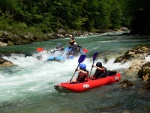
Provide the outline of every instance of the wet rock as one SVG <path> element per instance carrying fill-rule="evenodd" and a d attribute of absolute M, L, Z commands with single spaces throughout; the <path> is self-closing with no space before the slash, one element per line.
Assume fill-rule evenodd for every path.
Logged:
<path fill-rule="evenodd" d="M 0 66 L 13 66 L 14 64 L 13 63 L 2 58 L 0 58 Z"/>
<path fill-rule="evenodd" d="M 15 44 L 13 42 L 9 41 L 8 42 L 8 46 L 13 46 Z"/>
<path fill-rule="evenodd" d="M 9 44 L 5 43 L 4 43 L 0 41 L 0 46 L 7 46 Z"/>
<path fill-rule="evenodd" d="M 147 62 L 144 64 L 143 65 L 139 71 L 138 70 L 137 76 L 143 80 L 146 81 L 150 80 L 150 62 Z"/>
<path fill-rule="evenodd" d="M 142 47 L 138 48 L 136 53 L 148 53 L 150 49 L 146 47 Z"/>
<path fill-rule="evenodd" d="M 122 88 L 131 87 L 129 86 L 134 86 L 134 84 L 128 80 L 126 79 L 127 80 L 123 80 L 123 81 L 119 83 L 119 86 Z"/>
<path fill-rule="evenodd" d="M 130 50 L 129 50 L 126 52 L 125 53 L 123 56 L 119 56 L 114 62 L 115 63 L 119 62 L 120 63 L 124 63 L 128 62 L 130 63 L 130 67 L 126 70 L 126 74 L 129 75 L 133 75 L 133 73 L 138 75 L 138 77 L 144 79 L 142 80 L 146 81 L 150 78 L 150 74 L 148 73 L 150 73 L 149 69 L 150 71 L 150 66 L 149 66 L 150 64 L 149 63 L 143 64 L 148 61 L 149 61 L 149 59 L 148 55 L 150 52 L 150 48 L 149 48 L 145 46 L 141 46 L 143 47 L 138 47 L 134 49 Z"/>
<path fill-rule="evenodd" d="M 142 59 L 142 61 L 145 57 L 146 56 L 149 54 L 150 50 L 150 48 L 144 46 L 142 47 L 138 47 L 134 49 L 130 50 L 129 50 L 122 56 L 117 57 L 115 61 L 113 62 L 115 63 L 119 63 L 117 62 L 121 63 L 124 63 L 128 61 L 130 61 L 134 59 Z"/>
<path fill-rule="evenodd" d="M 132 64 L 130 66 L 126 71 L 126 73 L 138 73 L 138 72 L 141 68 L 143 64 L 145 61 L 144 60 L 136 59 L 134 60 L 132 60 L 130 64 Z"/>
<path fill-rule="evenodd" d="M 58 33 L 54 33 L 52 36 L 56 38 L 64 38 L 64 36 L 63 35 Z"/>

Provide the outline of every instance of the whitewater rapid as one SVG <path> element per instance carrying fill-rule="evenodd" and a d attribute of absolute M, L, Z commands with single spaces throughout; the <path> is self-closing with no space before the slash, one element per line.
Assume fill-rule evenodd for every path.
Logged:
<path fill-rule="evenodd" d="M 2 68 L 4 69 L 0 71 L 0 102 L 12 101 L 22 99 L 22 98 L 26 99 L 31 97 L 36 96 L 42 95 L 46 93 L 50 93 L 56 92 L 54 88 L 54 85 L 62 82 L 66 82 L 70 80 L 75 70 L 78 65 L 78 60 L 79 56 L 75 57 L 74 59 L 66 60 L 62 62 L 54 61 L 47 61 L 39 60 L 34 56 L 26 56 L 22 54 L 12 54 L 12 55 L 8 57 L 4 56 L 2 57 L 12 62 L 15 66 L 7 68 Z M 118 63 L 114 63 L 115 58 L 111 58 L 106 64 L 103 60 L 99 58 L 95 60 L 95 64 L 100 61 L 109 70 L 116 70 L 121 72 L 126 69 L 130 67 L 131 62 L 123 63 L 125 64 Z M 83 63 L 85 63 L 87 67 L 87 70 L 91 71 L 92 59 L 93 58 L 86 58 Z M 93 74 L 95 70 L 93 67 L 92 71 L 92 75 Z M 146 57 L 146 61 L 150 59 L 150 57 Z M 77 75 L 77 71 L 76 73 L 73 79 L 75 79 Z"/>
<path fill-rule="evenodd" d="M 78 60 L 79 56 L 74 58 L 75 59 L 66 60 L 62 62 L 54 61 L 46 61 L 40 60 L 35 57 L 35 55 L 31 56 L 26 56 L 23 54 L 12 54 L 12 55 L 8 57 L 4 56 L 3 58 L 7 59 L 7 60 L 12 62 L 15 66 L 14 66 L 10 68 L 5 68 L 1 71 L 0 72 L 0 101 L 9 101 L 14 99 L 23 98 L 21 97 L 27 98 L 33 95 L 39 95 L 45 93 L 50 93 L 55 92 L 53 85 L 58 84 L 58 83 L 65 82 L 70 80 L 75 70 L 78 65 Z M 119 71 L 124 70 L 130 67 L 131 62 L 128 62 L 124 64 L 118 63 L 114 63 L 115 58 L 111 58 L 106 64 L 103 60 L 99 58 L 95 60 L 95 64 L 97 62 L 102 62 L 105 67 L 109 70 L 115 70 Z M 87 68 L 87 70 L 91 71 L 92 59 L 93 58 L 87 58 L 82 62 L 86 64 Z M 145 58 L 147 62 L 148 61 L 150 60 L 149 56 Z M 77 71 L 76 73 L 73 79 L 75 79 L 77 75 Z M 92 74 L 94 73 L 95 69 L 92 69 Z"/>
<path fill-rule="evenodd" d="M 54 91 L 53 85 L 56 83 L 60 83 L 58 82 L 69 80 L 70 76 L 68 75 L 67 77 L 67 74 L 73 72 L 74 68 L 77 64 L 73 63 L 76 61 L 74 60 L 63 62 L 59 62 L 51 61 L 49 62 L 41 61 L 34 57 L 30 56 L 25 57 L 24 55 L 14 55 L 10 57 L 2 57 L 12 62 L 17 66 L 10 68 L 12 69 L 4 69 L 4 70 L 0 72 L 0 101 L 7 101 L 16 98 L 24 96 L 29 96 L 31 95 Z M 73 65 L 67 65 L 71 63 Z M 70 68 L 68 67 L 72 66 L 72 68 Z"/>

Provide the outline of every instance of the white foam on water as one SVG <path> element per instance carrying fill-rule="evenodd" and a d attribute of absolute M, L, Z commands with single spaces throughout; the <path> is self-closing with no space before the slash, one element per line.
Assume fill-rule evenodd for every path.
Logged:
<path fill-rule="evenodd" d="M 148 62 L 150 62 L 150 55 L 146 57 L 145 56 L 145 61 Z"/>
<path fill-rule="evenodd" d="M 78 65 L 78 58 L 80 57 L 76 57 L 73 59 L 67 60 L 63 62 L 51 61 L 43 61 L 39 60 L 33 56 L 17 55 L 13 55 L 9 57 L 2 57 L 14 63 L 15 64 L 17 69 L 15 73 L 8 73 L 4 71 L 2 73 L 0 70 L 0 102 L 4 101 L 8 101 L 24 97 L 28 97 L 34 95 L 38 95 L 42 93 L 51 92 L 55 91 L 54 86 L 54 85 L 63 82 L 71 81 L 70 80 Z M 123 64 L 117 63 L 113 63 L 115 59 L 111 59 L 106 63 L 101 59 L 99 59 L 94 62 L 102 62 L 104 66 L 108 69 L 113 70 L 124 69 L 129 67 L 129 63 Z M 87 69 L 90 73 L 92 62 L 92 58 L 86 58 L 83 63 L 85 63 L 87 67 Z M 73 78 L 73 79 L 77 77 L 78 72 L 76 72 Z M 94 73 L 95 69 L 93 67 L 92 73 Z"/>

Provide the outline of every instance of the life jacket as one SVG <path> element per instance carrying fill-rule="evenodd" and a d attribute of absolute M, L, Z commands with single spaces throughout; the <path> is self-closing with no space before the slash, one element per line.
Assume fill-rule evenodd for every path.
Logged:
<path fill-rule="evenodd" d="M 70 45 L 73 46 L 74 46 L 75 40 L 75 38 L 71 38 L 69 42 Z"/>
<path fill-rule="evenodd" d="M 96 79 L 99 78 L 103 78 L 107 76 L 107 70 L 104 66 L 103 68 L 105 68 L 105 72 L 100 70 L 96 69 L 95 74 L 92 76 Z"/>
<path fill-rule="evenodd" d="M 79 72 L 77 79 L 76 79 L 78 83 L 84 82 L 88 80 L 88 73 Z M 86 71 L 88 72 L 87 69 Z"/>

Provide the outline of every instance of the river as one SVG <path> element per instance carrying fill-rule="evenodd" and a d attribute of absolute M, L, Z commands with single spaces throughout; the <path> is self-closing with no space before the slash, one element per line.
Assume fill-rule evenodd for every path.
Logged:
<path fill-rule="evenodd" d="M 11 67 L 0 67 L 0 113 L 150 113 L 150 92 L 140 89 L 141 85 L 137 85 L 124 89 L 122 89 L 118 86 L 119 82 L 105 86 L 81 93 L 59 93 L 54 89 L 54 85 L 63 82 L 69 81 L 73 74 L 75 69 L 78 64 L 78 56 L 71 60 L 67 60 L 63 62 L 38 60 L 35 56 L 37 54 L 36 49 L 38 47 L 42 47 L 46 49 L 53 49 L 60 41 L 66 48 L 67 46 L 66 42 L 70 39 L 67 38 L 63 39 L 59 39 L 43 42 L 36 42 L 32 44 L 26 45 L 18 45 L 6 47 L 0 47 L 0 51 L 20 51 L 24 54 L 13 54 L 10 56 L 4 56 L 2 57 L 14 63 L 17 66 Z M 135 36 L 124 36 L 116 34 L 111 35 L 107 34 L 92 36 L 86 36 L 76 37 L 77 43 L 83 47 L 88 49 L 87 57 L 84 62 L 87 66 L 87 69 L 90 70 L 92 63 L 92 55 L 95 51 L 99 52 L 98 59 L 94 62 L 101 61 L 105 67 L 109 70 L 116 70 L 122 74 L 122 80 L 127 79 L 131 80 L 134 84 L 144 82 L 138 78 L 136 74 L 133 74 L 132 77 L 126 75 L 125 70 L 130 67 L 131 61 L 124 64 L 117 63 L 113 63 L 117 56 L 121 55 L 128 50 L 139 45 L 150 45 L 150 38 Z M 107 62 L 103 59 L 107 57 Z M 94 68 L 91 72 L 94 73 Z M 76 77 L 77 73 L 73 76 Z"/>

